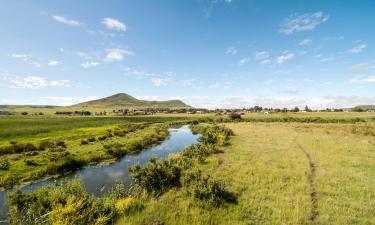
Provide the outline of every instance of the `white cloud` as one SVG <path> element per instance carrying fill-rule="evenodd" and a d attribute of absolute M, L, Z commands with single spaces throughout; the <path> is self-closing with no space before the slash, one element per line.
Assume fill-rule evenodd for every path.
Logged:
<path fill-rule="evenodd" d="M 241 59 L 238 64 L 241 66 L 245 65 L 246 64 L 252 60 L 248 57 L 245 58 Z"/>
<path fill-rule="evenodd" d="M 101 64 L 98 62 L 86 62 L 80 65 L 84 68 L 88 68 L 95 67 Z"/>
<path fill-rule="evenodd" d="M 71 85 L 71 81 L 69 80 L 48 80 L 42 77 L 38 76 L 28 76 L 24 77 L 14 76 L 7 76 L 1 78 L 9 82 L 9 87 L 12 88 L 32 89 L 36 89 L 43 88 L 50 86 L 55 87 L 70 87 Z"/>
<path fill-rule="evenodd" d="M 351 79 L 350 80 L 351 83 L 359 83 L 363 84 L 368 83 L 375 83 L 375 76 L 374 76 L 361 75 L 357 76 Z"/>
<path fill-rule="evenodd" d="M 272 62 L 272 61 L 268 59 L 263 59 L 265 60 L 260 61 L 260 64 L 265 65 L 273 63 Z"/>
<path fill-rule="evenodd" d="M 233 55 L 237 54 L 238 52 L 238 50 L 233 46 L 231 46 L 227 48 L 226 53 L 226 54 Z"/>
<path fill-rule="evenodd" d="M 195 81 L 195 79 L 186 79 L 188 80 L 183 80 L 182 82 L 184 86 L 192 86 Z"/>
<path fill-rule="evenodd" d="M 312 43 L 312 39 L 308 38 L 302 40 L 297 44 L 301 46 L 308 45 Z"/>
<path fill-rule="evenodd" d="M 125 49 L 117 48 L 113 48 L 115 49 L 106 49 L 106 52 L 105 61 L 110 62 L 118 61 L 122 61 L 123 60 L 125 56 L 131 56 L 135 55 L 132 51 Z"/>
<path fill-rule="evenodd" d="M 64 17 L 60 16 L 53 15 L 52 18 L 59 22 L 60 22 L 66 25 L 73 26 L 79 26 L 82 24 L 79 21 L 68 19 Z"/>
<path fill-rule="evenodd" d="M 264 59 L 269 57 L 269 52 L 267 51 L 259 51 L 261 52 L 256 52 L 254 56 L 255 59 L 258 60 Z"/>
<path fill-rule="evenodd" d="M 280 64 L 284 63 L 285 62 L 294 58 L 294 54 L 292 53 L 286 53 L 286 54 L 278 56 L 276 60 L 277 63 Z"/>
<path fill-rule="evenodd" d="M 283 20 L 278 31 L 284 34 L 288 35 L 292 34 L 296 32 L 306 31 L 313 30 L 319 25 L 325 22 L 329 19 L 329 15 L 324 13 L 320 11 L 313 13 L 308 13 L 301 15 L 296 14 L 292 14 L 289 18 Z"/>
<path fill-rule="evenodd" d="M 48 85 L 50 86 L 59 87 L 70 87 L 71 85 L 71 84 L 70 80 L 52 80 L 54 81 L 49 81 Z"/>
<path fill-rule="evenodd" d="M 97 99 L 100 97 L 94 96 L 81 97 L 79 96 L 72 97 L 62 96 L 46 96 L 44 97 L 40 97 L 43 99 L 50 100 L 49 102 L 51 103 L 48 103 L 52 105 L 67 106 L 84 102 Z"/>
<path fill-rule="evenodd" d="M 365 44 L 359 44 L 353 48 L 348 50 L 349 52 L 354 54 L 359 53 L 360 53 L 368 46 Z"/>
<path fill-rule="evenodd" d="M 50 60 L 48 64 L 50 66 L 55 66 L 60 64 L 62 62 L 60 62 L 56 60 Z"/>
<path fill-rule="evenodd" d="M 158 87 L 162 86 L 166 86 L 171 80 L 170 78 L 151 78 L 151 82 L 152 82 L 154 86 Z"/>
<path fill-rule="evenodd" d="M 60 53 L 61 52 L 65 52 L 65 49 L 63 48 L 59 48 Z"/>
<path fill-rule="evenodd" d="M 222 83 L 216 83 L 209 85 L 209 88 L 212 89 L 228 89 L 232 87 L 233 82 L 231 81 L 226 81 Z"/>
<path fill-rule="evenodd" d="M 33 55 L 25 54 L 11 54 L 10 57 L 12 58 L 16 58 L 25 59 L 33 57 L 31 56 Z"/>
<path fill-rule="evenodd" d="M 105 18 L 102 20 L 102 24 L 107 25 L 105 26 L 109 29 L 116 29 L 114 30 L 125 32 L 126 30 L 126 25 L 120 21 L 112 18 Z"/>

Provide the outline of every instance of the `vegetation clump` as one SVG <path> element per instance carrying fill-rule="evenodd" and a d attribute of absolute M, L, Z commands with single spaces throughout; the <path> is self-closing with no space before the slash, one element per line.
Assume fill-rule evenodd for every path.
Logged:
<path fill-rule="evenodd" d="M 0 170 L 8 170 L 10 165 L 8 160 L 2 159 L 0 161 Z"/>
<path fill-rule="evenodd" d="M 217 207 L 224 203 L 224 202 L 237 203 L 237 199 L 231 192 L 227 191 L 223 182 L 215 180 L 210 175 L 203 176 L 200 170 L 196 170 L 188 173 L 184 176 L 184 185 L 188 187 L 188 192 L 196 199 L 202 202 L 212 206 Z"/>
<path fill-rule="evenodd" d="M 171 160 L 161 160 L 157 161 L 154 157 L 145 167 L 141 167 L 139 164 L 132 167 L 129 170 L 131 174 L 134 184 L 146 191 L 146 192 L 155 196 L 161 195 L 171 188 L 180 186 L 181 168 L 176 165 L 176 163 Z"/>

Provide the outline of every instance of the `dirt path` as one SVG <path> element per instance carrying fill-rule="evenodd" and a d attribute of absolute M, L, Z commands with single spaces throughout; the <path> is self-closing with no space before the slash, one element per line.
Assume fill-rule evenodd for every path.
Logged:
<path fill-rule="evenodd" d="M 317 200 L 318 195 L 315 184 L 316 169 L 316 165 L 312 159 L 310 154 L 309 153 L 303 146 L 296 142 L 296 143 L 299 148 L 304 154 L 308 160 L 309 164 L 310 173 L 308 177 L 308 181 L 310 188 L 310 194 L 312 207 L 311 210 L 311 218 L 310 218 L 313 223 L 315 223 L 317 218 L 319 214 L 318 207 L 318 198 Z"/>

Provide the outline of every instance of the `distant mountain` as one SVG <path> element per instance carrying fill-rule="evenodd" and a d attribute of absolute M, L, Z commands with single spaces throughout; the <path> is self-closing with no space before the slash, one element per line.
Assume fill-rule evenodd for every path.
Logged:
<path fill-rule="evenodd" d="M 133 109 L 140 108 L 190 108 L 192 107 L 179 100 L 159 101 L 152 101 L 140 100 L 133 97 L 127 94 L 123 93 L 119 93 L 111 96 L 95 100 L 84 102 L 75 105 L 69 106 L 75 108 L 79 107 L 100 108 L 135 108 Z"/>

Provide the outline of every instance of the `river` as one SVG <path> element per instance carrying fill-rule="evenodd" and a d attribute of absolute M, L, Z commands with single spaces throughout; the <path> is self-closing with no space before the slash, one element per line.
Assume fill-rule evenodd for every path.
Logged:
<path fill-rule="evenodd" d="M 62 180 L 71 179 L 80 179 L 84 185 L 85 189 L 90 193 L 99 196 L 111 189 L 112 185 L 117 181 L 120 181 L 129 187 L 131 183 L 130 175 L 128 169 L 135 164 L 139 163 L 139 164 L 143 165 L 148 162 L 151 157 L 160 158 L 166 158 L 170 154 L 180 152 L 188 146 L 197 143 L 199 136 L 192 133 L 188 126 L 186 125 L 179 128 L 169 128 L 170 137 L 157 146 L 146 149 L 135 155 L 129 155 L 125 156 L 120 160 L 112 164 L 101 166 L 87 167 L 69 174 L 56 179 L 49 179 L 41 181 L 20 187 L 23 192 L 34 190 L 49 184 L 53 184 Z M 6 223 L 8 209 L 6 205 L 6 198 L 7 194 L 10 190 L 0 192 L 0 224 L 8 224 Z"/>

